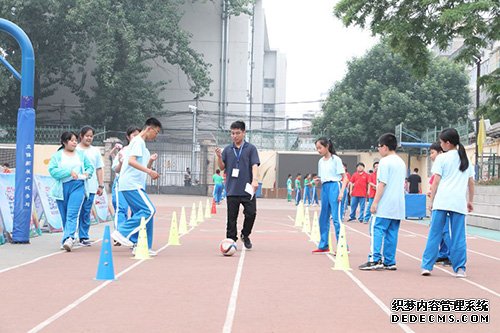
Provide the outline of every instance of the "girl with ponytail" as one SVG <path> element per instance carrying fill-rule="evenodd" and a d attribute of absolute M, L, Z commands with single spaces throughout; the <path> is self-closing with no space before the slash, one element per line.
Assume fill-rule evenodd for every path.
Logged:
<path fill-rule="evenodd" d="M 474 170 L 468 160 L 464 147 L 460 142 L 460 138 L 456 129 L 450 128 L 442 131 L 439 136 L 441 148 L 445 152 L 437 156 L 431 171 L 434 177 L 430 193 L 430 208 L 432 212 L 431 224 L 425 250 L 422 259 L 422 276 L 429 276 L 438 256 L 439 245 L 441 241 L 443 229 L 448 215 L 450 222 L 450 239 L 449 258 L 457 278 L 466 278 L 466 246 L 465 215 L 473 210 L 474 182 Z"/>
<path fill-rule="evenodd" d="M 314 179 L 317 183 L 321 182 L 321 208 L 319 220 L 321 239 L 317 249 L 311 252 L 318 253 L 330 252 L 330 247 L 334 245 L 329 243 L 330 215 L 332 217 L 337 239 L 338 242 L 341 219 L 341 204 L 347 183 L 347 179 L 345 176 L 345 172 L 342 161 L 336 154 L 332 141 L 324 137 L 315 141 L 316 149 L 322 157 L 318 163 L 318 176 Z"/>

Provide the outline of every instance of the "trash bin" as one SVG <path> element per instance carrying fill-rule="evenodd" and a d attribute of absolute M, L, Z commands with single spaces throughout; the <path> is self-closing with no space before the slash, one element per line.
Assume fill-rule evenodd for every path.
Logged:
<path fill-rule="evenodd" d="M 255 196 L 256 194 L 256 197 L 261 198 L 262 196 L 262 182 L 261 184 L 259 181 L 258 186 Z"/>
<path fill-rule="evenodd" d="M 421 219 L 426 217 L 426 194 L 405 194 L 405 198 L 406 218 L 417 218 Z"/>

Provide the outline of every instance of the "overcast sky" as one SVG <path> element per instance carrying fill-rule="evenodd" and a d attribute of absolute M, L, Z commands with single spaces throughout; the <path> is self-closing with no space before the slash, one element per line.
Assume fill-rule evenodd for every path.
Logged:
<path fill-rule="evenodd" d="M 341 21 L 333 16 L 333 7 L 338 0 L 262 0 L 267 22 L 270 47 L 279 50 L 287 56 L 287 102 L 321 100 L 335 82 L 341 80 L 345 74 L 347 62 L 353 58 L 362 56 L 371 47 L 376 43 L 376 39 L 372 37 L 369 31 L 356 28 L 346 28 L 342 25 Z M 319 110 L 319 104 L 302 104 L 298 105 L 287 105 L 287 116 L 301 116 L 306 110 Z"/>

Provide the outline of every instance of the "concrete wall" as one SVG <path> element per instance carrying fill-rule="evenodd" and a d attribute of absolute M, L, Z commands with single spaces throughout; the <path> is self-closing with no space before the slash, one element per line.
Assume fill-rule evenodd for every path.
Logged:
<path fill-rule="evenodd" d="M 475 186 L 475 194 L 473 202 L 474 207 L 474 211 L 468 214 L 467 224 L 484 228 L 496 230 L 500 230 L 500 186 Z"/>

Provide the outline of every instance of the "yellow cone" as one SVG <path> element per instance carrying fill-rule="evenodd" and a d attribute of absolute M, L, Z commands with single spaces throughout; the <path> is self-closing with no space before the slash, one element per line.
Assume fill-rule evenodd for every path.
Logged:
<path fill-rule="evenodd" d="M 151 259 L 148 248 L 148 242 L 146 228 L 146 223 L 144 218 L 141 218 L 141 222 L 139 232 L 137 246 L 136 246 L 134 259 L 142 260 L 145 259 Z"/>
<path fill-rule="evenodd" d="M 331 228 L 329 234 L 328 245 L 329 243 L 329 253 L 334 255 L 335 253 L 333 242 L 333 240 L 332 233 L 335 232 L 334 228 Z"/>
<path fill-rule="evenodd" d="M 197 204 L 193 203 L 191 212 L 190 216 L 190 220 L 189 225 L 191 227 L 196 227 L 197 224 L 196 219 L 197 221 L 196 212 L 196 205 Z"/>
<path fill-rule="evenodd" d="M 211 218 L 211 208 L 210 204 L 209 199 L 207 199 L 206 203 L 205 212 L 205 216 L 203 216 L 207 219 Z"/>
<path fill-rule="evenodd" d="M 318 219 L 317 214 L 315 214 L 313 220 L 310 236 L 311 240 L 315 242 L 320 242 L 321 238 L 319 227 L 319 223 Z"/>
<path fill-rule="evenodd" d="M 351 270 L 349 262 L 347 245 L 346 236 L 345 225 L 341 222 L 340 227 L 339 238 L 337 246 L 337 252 L 336 257 L 335 264 L 333 268 L 335 270 Z"/>
<path fill-rule="evenodd" d="M 187 233 L 187 227 L 186 214 L 184 206 L 183 206 L 181 210 L 181 213 L 179 223 L 179 234 L 183 234 L 182 235 Z"/>
<path fill-rule="evenodd" d="M 295 225 L 293 226 L 301 228 L 303 224 L 303 217 L 304 219 L 302 207 L 300 202 L 299 205 L 298 204 L 296 210 Z"/>
<path fill-rule="evenodd" d="M 203 206 L 201 201 L 200 200 L 198 208 L 197 221 L 196 219 L 197 224 L 202 223 L 204 221 L 203 210 Z"/>
<path fill-rule="evenodd" d="M 177 245 L 181 245 L 179 239 L 179 235 L 177 223 L 177 218 L 176 213 L 174 210 L 172 217 L 171 225 L 170 230 L 168 244 L 172 246 Z"/>
<path fill-rule="evenodd" d="M 309 207 L 306 207 L 304 215 L 304 219 L 302 228 L 302 232 L 309 234 L 311 233 L 311 224 L 310 220 Z"/>

